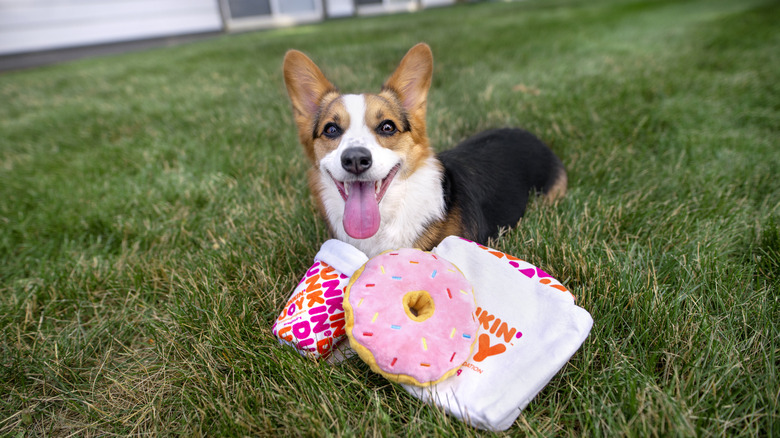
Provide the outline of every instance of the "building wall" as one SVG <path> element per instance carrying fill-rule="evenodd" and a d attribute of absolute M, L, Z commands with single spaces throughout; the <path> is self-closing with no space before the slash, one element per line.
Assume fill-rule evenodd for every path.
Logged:
<path fill-rule="evenodd" d="M 228 31 L 240 31 L 281 26 L 287 26 L 304 23 L 320 21 L 324 18 L 323 7 L 323 0 L 221 0 L 223 17 Z"/>
<path fill-rule="evenodd" d="M 222 30 L 222 21 L 217 0 L 0 0 L 0 55 L 4 55 L 72 47 L 217 31 Z"/>
<path fill-rule="evenodd" d="M 370 15 L 397 12 L 410 12 L 418 10 L 421 8 L 449 5 L 455 3 L 455 0 L 354 0 L 357 10 L 358 15 Z"/>
<path fill-rule="evenodd" d="M 455 0 L 0 0 L 0 56 L 30 53 L 66 48 L 220 31 L 238 31 L 295 24 L 322 20 L 327 17 L 339 17 L 416 10 L 419 6 L 426 7 L 452 4 Z"/>
<path fill-rule="evenodd" d="M 455 3 L 455 0 L 421 0 L 421 3 L 424 8 L 427 7 L 434 7 L 450 5 Z"/>
<path fill-rule="evenodd" d="M 328 17 L 344 17 L 353 16 L 355 13 L 355 5 L 354 0 L 325 0 L 326 13 Z"/>

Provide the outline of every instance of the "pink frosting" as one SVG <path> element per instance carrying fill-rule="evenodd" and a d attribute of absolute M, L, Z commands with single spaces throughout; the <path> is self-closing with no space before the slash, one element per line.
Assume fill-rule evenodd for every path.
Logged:
<path fill-rule="evenodd" d="M 378 367 L 387 374 L 410 376 L 422 384 L 439 380 L 462 364 L 469 356 L 479 327 L 474 316 L 476 305 L 471 285 L 459 270 L 449 262 L 431 253 L 415 249 L 403 249 L 382 254 L 368 261 L 364 269 L 353 282 L 349 291 L 349 304 L 352 308 L 354 321 L 352 332 L 352 338 L 372 353 Z M 404 296 L 411 291 L 426 291 L 434 303 L 433 315 L 421 322 L 412 320 L 405 309 Z"/>

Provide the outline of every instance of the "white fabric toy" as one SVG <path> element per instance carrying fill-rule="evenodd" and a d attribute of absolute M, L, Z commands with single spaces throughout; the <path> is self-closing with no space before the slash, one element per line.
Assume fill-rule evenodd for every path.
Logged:
<path fill-rule="evenodd" d="M 403 385 L 410 394 L 426 402 L 436 404 L 449 413 L 475 427 L 495 431 L 509 429 L 523 409 L 565 364 L 585 340 L 593 324 L 590 313 L 575 305 L 573 295 L 559 282 L 539 268 L 509 255 L 451 235 L 430 252 L 456 265 L 472 285 L 477 306 L 475 317 L 480 325 L 473 353 L 463 364 L 454 376 L 430 387 Z M 343 299 L 343 290 L 350 276 L 368 260 L 364 253 L 345 243 L 333 240 L 324 243 L 312 267 L 296 289 L 274 325 L 274 332 L 281 342 L 293 345 L 304 355 L 327 358 L 332 363 L 354 354 L 347 346 L 341 303 L 336 307 L 336 297 Z M 328 315 L 327 327 L 323 316 L 326 311 Z"/>
<path fill-rule="evenodd" d="M 346 340 L 345 323 L 343 305 L 344 289 L 353 273 L 368 261 L 368 257 L 353 246 L 337 240 L 329 240 L 324 243 L 316 256 L 314 262 L 294 290 L 272 327 L 272 331 L 282 344 L 291 345 L 303 355 L 315 359 L 322 358 L 332 362 L 337 362 L 355 353 L 346 350 L 344 345 L 339 346 L 340 342 Z"/>
<path fill-rule="evenodd" d="M 404 385 L 407 391 L 427 402 L 437 404 L 451 414 L 476 427 L 495 431 L 508 429 L 532 399 L 568 361 L 589 334 L 593 321 L 589 313 L 575 304 L 573 295 L 556 280 L 535 266 L 506 254 L 457 237 L 449 237 L 431 251 L 457 265 L 473 286 L 478 308 L 476 316 L 481 325 L 474 354 L 463 365 L 457 375 L 429 388 Z"/>

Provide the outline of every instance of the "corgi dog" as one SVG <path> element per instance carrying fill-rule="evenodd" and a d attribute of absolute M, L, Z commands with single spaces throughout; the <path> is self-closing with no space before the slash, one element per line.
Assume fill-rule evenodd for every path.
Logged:
<path fill-rule="evenodd" d="M 308 172 L 308 182 L 318 209 L 327 222 L 331 237 L 350 243 L 371 257 L 388 250 L 411 247 L 429 250 L 450 234 L 482 243 L 499 233 L 501 227 L 514 227 L 523 216 L 530 193 L 538 193 L 550 200 L 558 198 L 566 192 L 567 176 L 563 165 L 553 152 L 535 136 L 521 129 L 499 129 L 482 132 L 437 155 L 431 147 L 426 132 L 426 104 L 433 71 L 433 57 L 429 45 L 421 43 L 411 48 L 377 94 L 341 94 L 307 55 L 295 50 L 288 51 L 283 62 L 284 81 L 291 101 L 299 138 L 311 167 Z"/>

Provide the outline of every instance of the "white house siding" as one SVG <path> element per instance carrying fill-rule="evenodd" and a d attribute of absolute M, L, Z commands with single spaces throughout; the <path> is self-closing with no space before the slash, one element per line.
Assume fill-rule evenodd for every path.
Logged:
<path fill-rule="evenodd" d="M 222 21 L 217 0 L 0 0 L 0 55 L 91 45 L 222 30 Z"/>
<path fill-rule="evenodd" d="M 453 4 L 456 0 L 354 0 L 359 15 L 370 15 L 387 13 L 409 11 L 407 12 L 415 11 L 421 8 L 449 5 Z"/>
<path fill-rule="evenodd" d="M 346 17 L 351 16 L 355 14 L 355 5 L 353 0 L 325 0 L 326 12 L 328 17 Z"/>
<path fill-rule="evenodd" d="M 442 6 L 451 5 L 453 4 L 455 0 L 421 0 L 421 3 L 424 8 L 427 7 L 435 7 Z"/>
<path fill-rule="evenodd" d="M 413 11 L 417 9 L 418 5 L 416 0 L 355 0 L 357 7 L 357 13 L 361 15 L 373 15 L 386 13 L 390 12 Z"/>

